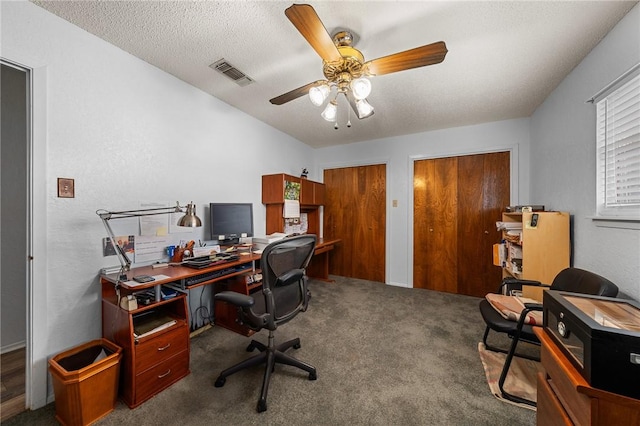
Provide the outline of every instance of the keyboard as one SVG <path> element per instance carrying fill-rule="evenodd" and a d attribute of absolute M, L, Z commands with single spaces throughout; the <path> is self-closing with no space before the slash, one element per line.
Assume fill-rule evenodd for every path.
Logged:
<path fill-rule="evenodd" d="M 197 284 L 217 278 L 221 276 L 229 274 L 234 272 L 237 270 L 234 268 L 225 268 L 227 269 L 218 270 L 204 273 L 185 278 L 181 280 L 183 288 L 189 287 Z"/>
<path fill-rule="evenodd" d="M 219 264 L 226 263 L 238 260 L 239 256 L 237 255 L 233 255 L 220 253 L 213 256 L 208 256 L 197 258 L 189 259 L 184 261 L 182 265 L 193 268 L 200 269 Z"/>

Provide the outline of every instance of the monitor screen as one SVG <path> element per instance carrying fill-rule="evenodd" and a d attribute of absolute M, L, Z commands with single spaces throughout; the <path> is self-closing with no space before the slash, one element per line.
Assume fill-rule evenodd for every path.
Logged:
<path fill-rule="evenodd" d="M 253 237 L 253 224 L 252 203 L 210 203 L 210 220 L 211 236 L 212 240 L 224 241 L 231 240 L 236 243 L 239 238 L 244 236 L 249 237 Z"/>

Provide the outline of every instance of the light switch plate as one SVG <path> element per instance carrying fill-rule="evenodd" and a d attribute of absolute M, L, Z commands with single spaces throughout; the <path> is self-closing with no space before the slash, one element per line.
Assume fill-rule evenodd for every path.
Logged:
<path fill-rule="evenodd" d="M 57 183 L 58 181 L 58 197 L 63 198 L 74 198 L 75 194 L 74 187 L 74 179 L 68 178 L 58 178 Z"/>

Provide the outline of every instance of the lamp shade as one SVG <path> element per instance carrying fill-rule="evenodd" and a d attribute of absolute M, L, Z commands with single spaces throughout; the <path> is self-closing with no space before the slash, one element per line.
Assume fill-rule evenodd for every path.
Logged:
<path fill-rule="evenodd" d="M 326 107 L 322 113 L 321 116 L 327 121 L 331 122 L 335 121 L 337 114 L 337 104 L 336 100 L 332 100 Z"/>
<path fill-rule="evenodd" d="M 358 112 L 358 115 L 360 119 L 369 117 L 370 116 L 374 113 L 374 108 L 368 103 L 366 99 L 361 99 L 363 100 L 357 100 L 356 103 L 356 108 Z"/>
<path fill-rule="evenodd" d="M 322 105 L 328 96 L 330 91 L 330 87 L 326 84 L 321 84 L 323 85 L 312 87 L 309 91 L 309 97 L 312 103 L 316 106 Z"/>
<path fill-rule="evenodd" d="M 371 82 L 366 78 L 363 77 L 353 80 L 350 84 L 353 95 L 356 100 L 362 100 L 366 98 L 370 95 L 371 91 Z"/>
<path fill-rule="evenodd" d="M 186 208 L 186 212 L 184 216 L 178 221 L 178 226 L 189 227 L 198 227 L 202 226 L 201 220 L 197 216 L 195 213 L 196 207 L 193 203 L 189 203 Z"/>

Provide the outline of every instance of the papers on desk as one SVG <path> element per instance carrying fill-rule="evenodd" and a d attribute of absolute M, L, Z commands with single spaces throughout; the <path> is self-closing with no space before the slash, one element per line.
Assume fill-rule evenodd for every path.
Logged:
<path fill-rule="evenodd" d="M 166 329 L 176 324 L 177 320 L 165 313 L 157 311 L 150 311 L 137 315 L 135 315 L 133 319 L 134 327 L 134 337 L 138 338 L 142 338 Z"/>
<path fill-rule="evenodd" d="M 130 287 L 134 287 L 144 285 L 154 284 L 156 280 L 157 281 L 162 280 L 169 279 L 170 277 L 163 274 L 158 274 L 160 275 L 153 275 L 154 281 L 144 282 L 139 282 L 132 280 L 131 280 L 124 282 L 124 284 Z"/>

